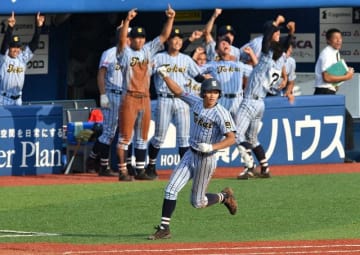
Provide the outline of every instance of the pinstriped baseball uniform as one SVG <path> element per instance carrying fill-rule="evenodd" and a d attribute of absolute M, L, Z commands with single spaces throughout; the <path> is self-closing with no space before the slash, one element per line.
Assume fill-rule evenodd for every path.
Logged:
<path fill-rule="evenodd" d="M 99 64 L 99 68 L 106 68 L 105 81 L 105 86 L 106 94 L 109 99 L 109 108 L 101 108 L 103 115 L 104 119 L 103 124 L 103 130 L 102 135 L 97 139 L 102 143 L 109 145 L 115 135 L 116 130 L 118 125 L 118 110 L 120 105 L 122 90 L 123 82 L 122 84 L 123 77 L 121 68 L 116 57 L 117 51 L 117 47 L 112 47 L 103 52 Z"/>
<path fill-rule="evenodd" d="M 159 148 L 164 142 L 167 130 L 171 121 L 173 121 L 177 129 L 176 130 L 177 143 L 179 147 L 188 147 L 190 124 L 190 112 L 188 104 L 178 98 L 175 98 L 168 88 L 163 79 L 156 72 L 154 75 L 154 83 L 158 97 L 156 109 L 155 124 L 155 134 L 150 143 L 156 148 Z M 185 91 L 189 92 L 189 88 L 187 85 L 190 79 L 200 74 L 200 69 L 192 59 L 187 55 L 180 53 L 178 55 L 174 56 L 169 55 L 168 52 L 161 52 L 156 55 L 154 60 L 155 64 L 155 70 L 159 67 L 165 65 L 170 77 L 180 85 L 183 89 Z"/>
<path fill-rule="evenodd" d="M 197 208 L 205 207 L 208 202 L 206 195 L 207 187 L 217 165 L 216 152 L 208 153 L 210 154 L 204 153 L 196 152 L 199 143 L 215 144 L 223 139 L 224 134 L 231 132 L 235 132 L 235 125 L 230 114 L 225 108 L 218 104 L 211 108 L 204 108 L 202 99 L 192 94 L 184 93 L 180 98 L 189 104 L 193 113 L 193 123 L 190 136 L 190 145 L 192 149 L 187 151 L 177 167 L 175 168 L 165 189 L 165 199 L 176 200 L 179 192 L 191 179 L 193 179 L 191 199 L 192 205 Z"/>
<path fill-rule="evenodd" d="M 206 53 L 208 61 L 219 60 L 219 57 L 217 53 L 216 52 L 216 42 L 214 41 L 208 42 L 205 46 Z M 238 62 L 240 58 L 240 49 L 232 45 L 231 44 L 231 49 L 230 54 L 235 57 L 235 58 Z"/>
<path fill-rule="evenodd" d="M 126 121 L 121 121 L 119 124 L 119 142 L 121 146 L 128 145 L 130 142 L 134 127 L 135 129 L 135 133 L 139 133 L 138 142 L 142 141 L 142 147 L 139 143 L 139 149 L 146 149 L 146 142 L 148 138 L 148 132 L 150 124 L 151 114 L 151 109 L 149 93 L 150 81 L 150 76 L 152 71 L 153 57 L 158 51 L 162 49 L 163 45 L 160 40 L 160 37 L 156 37 L 155 39 L 145 44 L 142 49 L 136 51 L 127 46 L 118 56 L 119 63 L 123 68 L 124 76 L 123 85 L 123 89 L 125 93 L 122 100 L 119 111 L 119 118 Z"/>
<path fill-rule="evenodd" d="M 0 105 L 22 105 L 22 101 L 21 96 L 25 78 L 25 74 L 27 62 L 33 57 L 33 53 L 27 45 L 24 50 L 20 52 L 16 58 L 11 58 L 8 54 L 8 49 L 4 55 L 0 55 Z"/>
<path fill-rule="evenodd" d="M 227 109 L 235 119 L 240 105 L 243 98 L 243 77 L 249 77 L 252 70 L 252 66 L 244 64 L 238 61 L 230 61 L 220 60 L 218 61 L 213 61 L 209 62 L 202 67 L 201 68 L 202 73 L 208 73 L 220 82 L 222 86 L 222 96 L 219 100 L 219 103 Z"/>
<path fill-rule="evenodd" d="M 267 93 L 272 91 L 272 86 L 280 77 L 280 70 L 275 69 L 275 63 L 272 57 L 272 51 L 267 54 L 262 54 L 258 64 L 254 68 L 249 78 L 247 87 L 245 91 L 244 98 L 240 106 L 240 109 L 235 121 L 238 124 L 237 129 L 238 133 L 237 140 L 238 144 L 245 141 L 249 141 L 254 146 L 258 145 L 257 135 L 260 122 L 263 116 L 264 110 L 264 103 L 263 99 L 266 97 Z"/>

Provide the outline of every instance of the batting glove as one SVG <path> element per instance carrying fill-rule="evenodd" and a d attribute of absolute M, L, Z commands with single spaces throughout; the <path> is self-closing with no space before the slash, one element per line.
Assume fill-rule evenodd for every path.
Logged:
<path fill-rule="evenodd" d="M 204 153 L 208 153 L 213 151 L 213 147 L 212 144 L 203 143 L 199 143 L 198 146 L 199 151 L 203 152 Z"/>
<path fill-rule="evenodd" d="M 168 74 L 167 69 L 165 65 L 161 66 L 157 69 L 157 71 L 162 78 L 164 78 L 170 75 Z"/>
<path fill-rule="evenodd" d="M 100 106 L 103 108 L 108 108 L 110 103 L 109 100 L 108 96 L 105 94 L 101 94 L 100 97 Z"/>

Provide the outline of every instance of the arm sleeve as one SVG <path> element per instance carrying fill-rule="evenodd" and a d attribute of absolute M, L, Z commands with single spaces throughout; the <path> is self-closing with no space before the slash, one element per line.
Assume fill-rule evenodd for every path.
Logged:
<path fill-rule="evenodd" d="M 13 28 L 12 28 L 8 26 L 4 36 L 3 41 L 1 47 L 1 51 L 0 53 L 3 55 L 5 55 L 6 52 L 9 47 L 10 42 L 13 31 Z"/>
<path fill-rule="evenodd" d="M 38 47 L 40 36 L 41 31 L 41 27 L 37 27 L 36 25 L 34 34 L 32 38 L 32 39 L 28 45 L 31 51 L 34 52 Z"/>
<path fill-rule="evenodd" d="M 180 48 L 180 52 L 182 52 L 186 51 L 186 50 L 191 43 L 191 42 L 187 37 L 187 39 L 183 41 L 183 44 L 181 50 Z"/>

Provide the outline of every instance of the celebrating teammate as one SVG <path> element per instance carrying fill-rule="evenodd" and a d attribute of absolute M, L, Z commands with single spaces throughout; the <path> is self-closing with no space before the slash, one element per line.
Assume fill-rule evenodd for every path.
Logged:
<path fill-rule="evenodd" d="M 230 39 L 227 36 L 219 38 L 216 44 L 216 49 L 219 56 L 219 61 L 211 61 L 201 67 L 202 73 L 208 73 L 215 78 L 221 83 L 222 87 L 222 96 L 218 102 L 227 109 L 231 114 L 234 119 L 238 112 L 239 107 L 243 97 L 243 87 L 252 70 L 252 66 L 243 63 L 239 61 L 234 61 L 231 52 L 231 43 Z M 250 48 L 248 48 L 250 55 L 255 58 L 253 61 L 257 61 L 255 56 Z"/>
<path fill-rule="evenodd" d="M 234 29 L 231 25 L 225 25 L 220 27 L 217 32 L 217 38 L 218 39 L 214 40 L 211 34 L 215 21 L 220 14 L 221 16 L 222 10 L 217 8 L 218 9 L 215 9 L 213 14 L 205 26 L 204 31 L 206 53 L 208 60 L 218 60 L 219 58 L 216 48 L 216 42 L 219 38 L 223 37 L 227 37 L 230 39 L 231 49 L 231 55 L 233 58 L 233 60 L 239 60 L 240 56 L 240 49 L 232 45 L 235 37 L 236 33 Z"/>
<path fill-rule="evenodd" d="M 24 85 L 26 66 L 27 68 L 27 62 L 30 61 L 33 56 L 34 52 L 38 47 L 41 30 L 45 20 L 45 17 L 37 13 L 35 31 L 31 41 L 22 49 L 22 44 L 18 35 L 13 35 L 13 33 L 16 22 L 14 11 L 8 19 L 8 24 L 1 47 L 0 54 L 0 105 L 22 105 L 22 90 Z"/>
<path fill-rule="evenodd" d="M 155 122 L 155 133 L 148 146 L 149 163 L 146 169 L 146 173 L 153 178 L 157 178 L 156 167 L 156 160 L 161 146 L 165 139 L 167 131 L 171 121 L 175 123 L 177 132 L 176 133 L 180 159 L 189 147 L 190 115 L 189 105 L 177 98 L 171 93 L 163 80 L 156 72 L 154 75 L 154 83 L 158 97 L 156 109 Z M 167 51 L 159 53 L 154 57 L 155 70 L 161 66 L 165 66 L 170 77 L 185 90 L 190 79 L 194 78 L 201 82 L 204 79 L 200 74 L 200 70 L 196 63 L 187 55 L 180 52 L 183 42 L 183 36 L 179 28 L 174 28 L 167 42 Z"/>
<path fill-rule="evenodd" d="M 185 93 L 181 87 L 169 77 L 165 67 L 161 67 L 158 72 L 163 76 L 166 83 L 170 90 L 177 96 L 189 104 L 193 112 L 193 124 L 190 136 L 190 143 L 191 149 L 186 152 L 184 156 L 174 170 L 165 189 L 162 211 L 161 224 L 156 227 L 157 231 L 148 237 L 150 240 L 161 239 L 166 239 L 171 237 L 170 228 L 170 223 L 171 217 L 175 209 L 178 194 L 187 183 L 193 178 L 193 182 L 191 192 L 191 204 L 196 208 L 204 208 L 222 202 L 233 216 L 237 210 L 237 203 L 235 199 L 231 188 L 225 188 L 219 193 L 206 193 L 208 185 L 215 171 L 217 163 L 216 155 L 216 151 L 231 146 L 235 141 L 235 134 L 234 123 L 229 112 L 217 102 L 221 94 L 221 84 L 215 79 L 211 78 L 203 81 L 201 87 L 201 98 L 189 93 Z"/>
<path fill-rule="evenodd" d="M 101 176 L 114 176 L 114 173 L 111 172 L 109 168 L 109 158 L 110 146 L 118 126 L 118 114 L 122 93 L 123 79 L 122 70 L 118 62 L 116 55 L 118 50 L 117 48 L 118 38 L 119 38 L 118 33 L 123 23 L 117 28 L 116 39 L 116 46 L 109 48 L 102 53 L 97 74 L 97 83 L 100 94 L 100 104 L 104 119 L 103 120 L 103 131 L 100 137 L 96 141 L 90 153 L 86 163 L 87 167 L 87 171 L 91 172 L 96 171 L 100 164 L 100 168 L 97 175 Z"/>
<path fill-rule="evenodd" d="M 239 112 L 235 121 L 238 124 L 237 129 L 238 134 L 237 139 L 238 148 L 245 165 L 245 169 L 238 177 L 238 179 L 247 179 L 255 173 L 253 173 L 255 166 L 254 161 L 251 155 L 251 150 L 253 149 L 261 165 L 260 177 L 270 177 L 270 173 L 266 156 L 264 151 L 258 140 L 258 133 L 260 122 L 263 116 L 264 110 L 264 99 L 267 93 L 271 92 L 275 89 L 282 89 L 286 84 L 287 80 L 285 78 L 281 83 L 277 83 L 281 75 L 282 69 L 282 65 L 279 69 L 276 62 L 283 54 L 284 49 L 289 47 L 280 44 L 280 30 L 279 25 L 285 21 L 284 17 L 279 15 L 275 21 L 266 22 L 262 43 L 261 55 L 258 63 L 254 68 L 249 78 L 247 87 L 245 91 L 244 98 L 240 106 Z M 287 26 L 289 30 L 289 34 L 285 43 L 289 44 L 295 31 L 295 22 L 289 22 Z"/>
<path fill-rule="evenodd" d="M 153 40 L 145 44 L 146 33 L 144 27 L 133 27 L 130 32 L 130 46 L 127 45 L 128 30 L 129 24 L 137 15 L 136 9 L 130 10 L 120 31 L 118 60 L 123 69 L 125 79 L 123 89 L 124 95 L 119 110 L 119 138 L 117 151 L 119 158 L 119 180 L 128 181 L 133 179 L 128 173 L 126 165 L 126 153 L 134 131 L 136 139 L 139 143 L 139 147 L 135 150 L 136 172 L 135 178 L 145 180 L 151 179 L 145 172 L 146 147 L 151 116 L 151 108 L 149 92 L 151 74 L 154 55 L 163 47 L 163 43 L 167 40 L 170 35 L 175 16 L 175 11 L 169 6 L 166 12 L 167 20 L 161 34 Z"/>

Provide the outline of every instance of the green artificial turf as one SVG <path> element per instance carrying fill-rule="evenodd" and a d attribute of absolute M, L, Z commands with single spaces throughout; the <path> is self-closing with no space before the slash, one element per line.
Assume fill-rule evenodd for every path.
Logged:
<path fill-rule="evenodd" d="M 347 174 L 313 175 L 275 177 L 270 179 L 256 179 L 244 181 L 233 179 L 214 179 L 210 184 L 208 192 L 218 192 L 226 186 L 232 187 L 239 205 L 238 214 L 231 216 L 222 204 L 203 209 L 195 209 L 189 204 L 190 190 L 190 183 L 183 189 L 179 196 L 176 209 L 171 222 L 172 240 L 159 240 L 154 242 L 203 242 L 273 240 L 298 240 L 360 238 L 359 190 L 360 174 Z M 0 242 L 58 242 L 81 243 L 136 243 L 151 242 L 145 238 L 154 232 L 153 227 L 160 222 L 163 191 L 167 181 L 69 185 L 32 186 L 4 187 L 0 188 Z M 6 230 L 55 234 L 57 236 L 28 236 L 18 233 L 19 237 L 10 237 Z"/>

